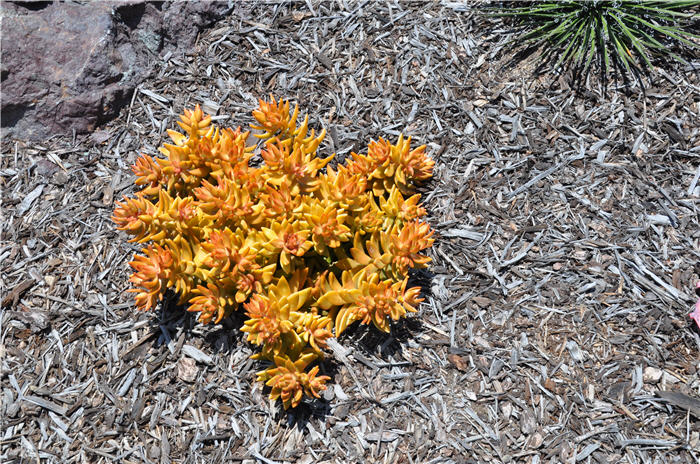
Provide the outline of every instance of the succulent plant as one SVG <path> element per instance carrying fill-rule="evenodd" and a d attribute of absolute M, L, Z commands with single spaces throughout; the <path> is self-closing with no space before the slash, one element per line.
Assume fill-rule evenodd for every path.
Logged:
<path fill-rule="evenodd" d="M 254 147 L 246 143 L 251 132 L 213 127 L 199 107 L 185 111 L 179 123 L 184 132 L 167 131 L 172 141 L 159 149 L 163 157 L 140 156 L 133 168 L 140 191 L 117 205 L 112 221 L 145 248 L 129 263 L 134 271 L 130 278 L 137 307 L 143 311 L 154 307 L 169 287 L 179 294 L 179 300 L 204 323 L 218 323 L 238 309 L 248 316 L 241 330 L 247 334 L 247 341 L 261 348 L 254 357 L 270 364 L 257 378 L 271 388 L 270 399 L 280 399 L 285 409 L 298 406 L 304 395 L 318 398 L 329 377 L 317 373 L 329 338 L 339 336 L 351 323 L 371 324 L 388 333 L 391 323 L 414 311 L 421 300 L 419 287 L 407 288 L 409 269 L 426 266 L 430 259 L 419 253 L 433 244 L 432 229 L 419 219 L 425 215 L 418 193 L 406 198 L 415 183 L 430 178 L 434 163 L 425 153 L 425 147 L 410 149 L 410 139 L 399 138 L 395 145 L 383 140 L 370 143 L 366 154 L 353 154 L 347 165 L 327 166 L 334 156 L 319 159 L 317 152 L 325 134 L 308 129 L 308 117 L 297 126 L 298 106 L 290 113 L 288 101 L 263 101 L 253 114 L 257 122 L 252 128 L 262 132 L 261 165 L 251 166 Z"/>

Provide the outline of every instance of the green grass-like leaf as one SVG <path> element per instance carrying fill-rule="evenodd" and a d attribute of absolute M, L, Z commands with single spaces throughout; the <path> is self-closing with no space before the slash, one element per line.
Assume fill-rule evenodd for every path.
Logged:
<path fill-rule="evenodd" d="M 669 58 L 684 63 L 683 53 L 677 53 L 673 50 L 697 48 L 700 35 L 690 32 L 692 20 L 697 20 L 700 9 L 700 0 L 660 1 L 625 0 L 595 0 L 591 1 L 564 0 L 556 2 L 544 1 L 520 2 L 497 7 L 488 7 L 486 11 L 495 16 L 513 18 L 521 28 L 521 33 L 513 40 L 543 49 L 539 70 L 552 63 L 557 70 L 575 69 L 574 75 L 583 78 L 595 63 L 599 68 L 604 86 L 611 72 L 619 72 L 627 83 L 630 73 L 639 80 L 641 73 L 648 73 L 654 68 L 652 63 L 655 58 Z"/>

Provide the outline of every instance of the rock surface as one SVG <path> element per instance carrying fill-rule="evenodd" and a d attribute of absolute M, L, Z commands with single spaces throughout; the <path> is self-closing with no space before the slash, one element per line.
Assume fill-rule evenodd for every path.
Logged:
<path fill-rule="evenodd" d="M 148 76 L 160 55 L 170 52 L 175 54 L 186 51 L 193 46 L 199 31 L 225 16 L 233 8 L 228 2 L 180 2 L 106 1 L 81 4 L 57 2 L 3 2 L 0 13 L 2 17 L 2 115 L 2 136 L 38 141 L 56 134 L 84 133 L 115 117 L 129 101 L 136 86 Z"/>

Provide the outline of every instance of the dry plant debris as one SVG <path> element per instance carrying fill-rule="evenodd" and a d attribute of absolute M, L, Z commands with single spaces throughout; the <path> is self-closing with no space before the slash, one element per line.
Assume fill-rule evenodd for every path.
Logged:
<path fill-rule="evenodd" d="M 7 139 L 2 142 L 2 244 L 0 248 L 3 294 L 0 334 L 0 460 L 62 462 L 481 462 L 684 463 L 698 461 L 700 426 L 691 408 L 700 391 L 700 337 L 689 316 L 699 264 L 700 86 L 697 73 L 681 65 L 648 82 L 645 101 L 612 91 L 606 100 L 592 78 L 583 95 L 574 94 L 564 81 L 531 80 L 527 62 L 508 69 L 507 34 L 460 2 L 427 3 L 309 2 L 275 4 L 244 2 L 226 19 L 201 36 L 191 55 L 161 57 L 162 66 L 138 91 L 120 118 L 87 137 L 52 138 L 36 145 Z M 334 384 L 320 399 L 290 413 L 266 400 L 250 374 L 259 368 L 237 329 L 243 321 L 227 318 L 221 328 L 203 327 L 167 300 L 159 314 L 135 314 L 125 287 L 128 262 L 136 249 L 120 240 L 109 220 L 115 199 L 134 192 L 129 166 L 143 153 L 155 153 L 181 110 L 199 103 L 219 123 L 255 108 L 255 96 L 271 93 L 290 97 L 318 118 L 309 123 L 328 128 L 327 148 L 341 159 L 367 140 L 403 132 L 427 143 L 437 162 L 433 180 L 423 190 L 429 222 L 437 230 L 431 272 L 416 277 L 429 293 L 417 316 L 410 317 L 391 335 L 349 329 L 328 364 Z"/>

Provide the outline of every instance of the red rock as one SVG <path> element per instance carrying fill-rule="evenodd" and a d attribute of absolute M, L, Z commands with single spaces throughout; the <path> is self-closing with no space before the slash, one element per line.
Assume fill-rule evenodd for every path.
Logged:
<path fill-rule="evenodd" d="M 38 140 L 57 134 L 85 133 L 117 116 L 121 108 L 129 102 L 135 87 L 147 77 L 156 62 L 154 55 L 171 51 L 176 54 L 190 49 L 199 31 L 226 15 L 231 9 L 226 2 L 175 2 L 149 3 L 141 1 L 100 1 L 81 4 L 62 2 L 3 2 L 1 13 L 3 17 L 1 63 L 2 97 L 2 135 L 21 139 Z"/>

